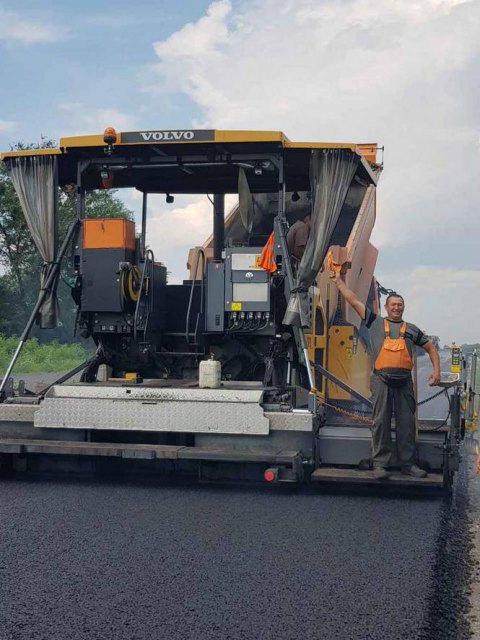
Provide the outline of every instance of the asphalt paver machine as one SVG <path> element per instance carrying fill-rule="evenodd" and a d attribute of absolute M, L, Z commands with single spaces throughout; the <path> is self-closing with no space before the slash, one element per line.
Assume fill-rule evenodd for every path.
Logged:
<path fill-rule="evenodd" d="M 376 312 L 379 308 L 379 290 L 374 275 L 377 251 L 370 241 L 376 214 L 376 189 L 381 170 L 375 144 L 351 144 L 292 142 L 282 132 L 198 130 L 155 130 L 118 133 L 110 127 L 101 135 L 61 138 L 59 148 L 8 152 L 1 156 L 9 170 L 34 240 L 44 260 L 40 297 L 0 387 L 0 455 L 4 467 L 87 469 L 103 464 L 128 464 L 135 469 L 199 473 L 204 478 L 251 478 L 274 482 L 375 482 L 369 470 L 370 448 L 369 360 L 366 334 L 356 314 L 343 303 L 329 277 L 330 268 L 340 268 L 349 287 Z M 34 320 L 48 328 L 56 325 L 56 288 L 60 269 L 69 273 L 76 310 L 76 331 L 95 345 L 95 356 L 36 395 L 12 386 L 10 373 Z M 149 194 L 165 194 L 166 208 L 176 194 L 208 194 L 212 204 L 212 235 L 198 240 L 188 255 L 189 277 L 180 284 L 168 283 L 168 265 L 146 245 Z M 430 471 L 426 479 L 417 479 L 395 474 L 387 482 L 449 487 L 458 463 L 462 435 L 461 376 L 443 382 L 451 387 L 449 420 L 418 420 L 418 462 Z M 134 188 L 143 194 L 142 217 L 138 224 L 124 218 L 86 218 L 85 197 L 88 190 Z M 59 188 L 75 196 L 76 212 L 61 246 L 55 245 Z M 289 255 L 286 238 L 290 224 L 310 214 L 311 231 L 301 260 Z M 238 194 L 238 204 L 225 216 L 225 194 Z M 71 382 L 73 374 L 81 371 L 80 381 Z"/>

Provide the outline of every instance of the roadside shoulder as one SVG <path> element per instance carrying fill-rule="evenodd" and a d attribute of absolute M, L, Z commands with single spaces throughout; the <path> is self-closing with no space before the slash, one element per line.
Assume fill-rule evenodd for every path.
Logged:
<path fill-rule="evenodd" d="M 473 575 L 472 588 L 470 596 L 470 613 L 472 636 L 473 640 L 480 640 L 480 476 L 476 474 L 475 469 L 476 464 L 475 457 L 470 455 L 468 459 L 469 485 L 469 492 L 472 528 L 474 549 L 472 554 L 474 559 L 475 565 L 473 569 Z"/>

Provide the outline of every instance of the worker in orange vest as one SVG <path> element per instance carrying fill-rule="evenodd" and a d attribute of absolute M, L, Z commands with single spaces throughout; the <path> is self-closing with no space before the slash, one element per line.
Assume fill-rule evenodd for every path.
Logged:
<path fill-rule="evenodd" d="M 331 279 L 338 288 L 339 292 L 361 318 L 368 332 L 370 340 L 370 352 L 372 363 L 371 387 L 373 407 L 372 451 L 374 475 L 377 479 L 388 478 L 389 473 L 388 469 L 393 460 L 393 449 L 391 437 L 391 423 L 392 409 L 395 413 L 397 458 L 403 474 L 419 478 L 427 476 L 427 472 L 415 465 L 415 450 L 416 428 L 415 420 L 416 406 L 412 378 L 413 360 L 416 345 L 423 348 L 429 356 L 432 364 L 432 371 L 429 377 L 429 383 L 432 387 L 440 382 L 440 362 L 437 350 L 432 343 L 416 325 L 403 321 L 403 315 L 405 307 L 403 297 L 395 292 L 388 295 L 385 305 L 386 317 L 375 314 L 358 299 L 353 291 L 348 288 L 343 280 L 339 269 L 333 269 L 330 273 Z"/>

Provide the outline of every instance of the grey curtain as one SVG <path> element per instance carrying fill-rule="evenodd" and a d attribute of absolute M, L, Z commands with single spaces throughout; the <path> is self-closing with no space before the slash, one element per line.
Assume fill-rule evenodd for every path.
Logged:
<path fill-rule="evenodd" d="M 10 167 L 10 174 L 28 226 L 33 239 L 43 261 L 41 271 L 41 287 L 42 291 L 52 268 L 55 257 L 56 223 L 56 181 L 57 161 L 55 156 L 47 155 L 13 158 Z M 58 309 L 58 303 L 56 295 L 57 280 L 49 290 L 39 313 L 39 323 L 41 328 L 46 329 L 57 327 Z"/>
<path fill-rule="evenodd" d="M 310 235 L 297 271 L 296 287 L 292 290 L 283 322 L 287 326 L 308 327 L 308 291 L 314 280 L 325 258 L 335 226 L 337 222 L 350 185 L 360 161 L 360 156 L 350 150 L 344 149 L 321 149 L 312 151 L 310 162 L 310 180 L 312 195 L 312 206 Z"/>
<path fill-rule="evenodd" d="M 251 233 L 253 225 L 254 215 L 254 200 L 251 193 L 247 177 L 244 168 L 239 169 L 238 183 L 239 205 L 239 211 L 242 222 L 245 229 L 248 233 Z"/>

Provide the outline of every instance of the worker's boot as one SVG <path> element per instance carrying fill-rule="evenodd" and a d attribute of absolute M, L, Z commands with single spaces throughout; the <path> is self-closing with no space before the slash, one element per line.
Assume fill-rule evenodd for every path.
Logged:
<path fill-rule="evenodd" d="M 382 479 L 386 479 L 388 478 L 390 474 L 389 474 L 388 470 L 383 467 L 374 467 L 373 471 L 371 472 L 371 476 L 375 479 L 381 480 Z"/>
<path fill-rule="evenodd" d="M 401 472 L 402 474 L 417 478 L 423 478 L 427 476 L 427 472 L 416 465 L 412 464 L 413 465 L 403 466 Z"/>

